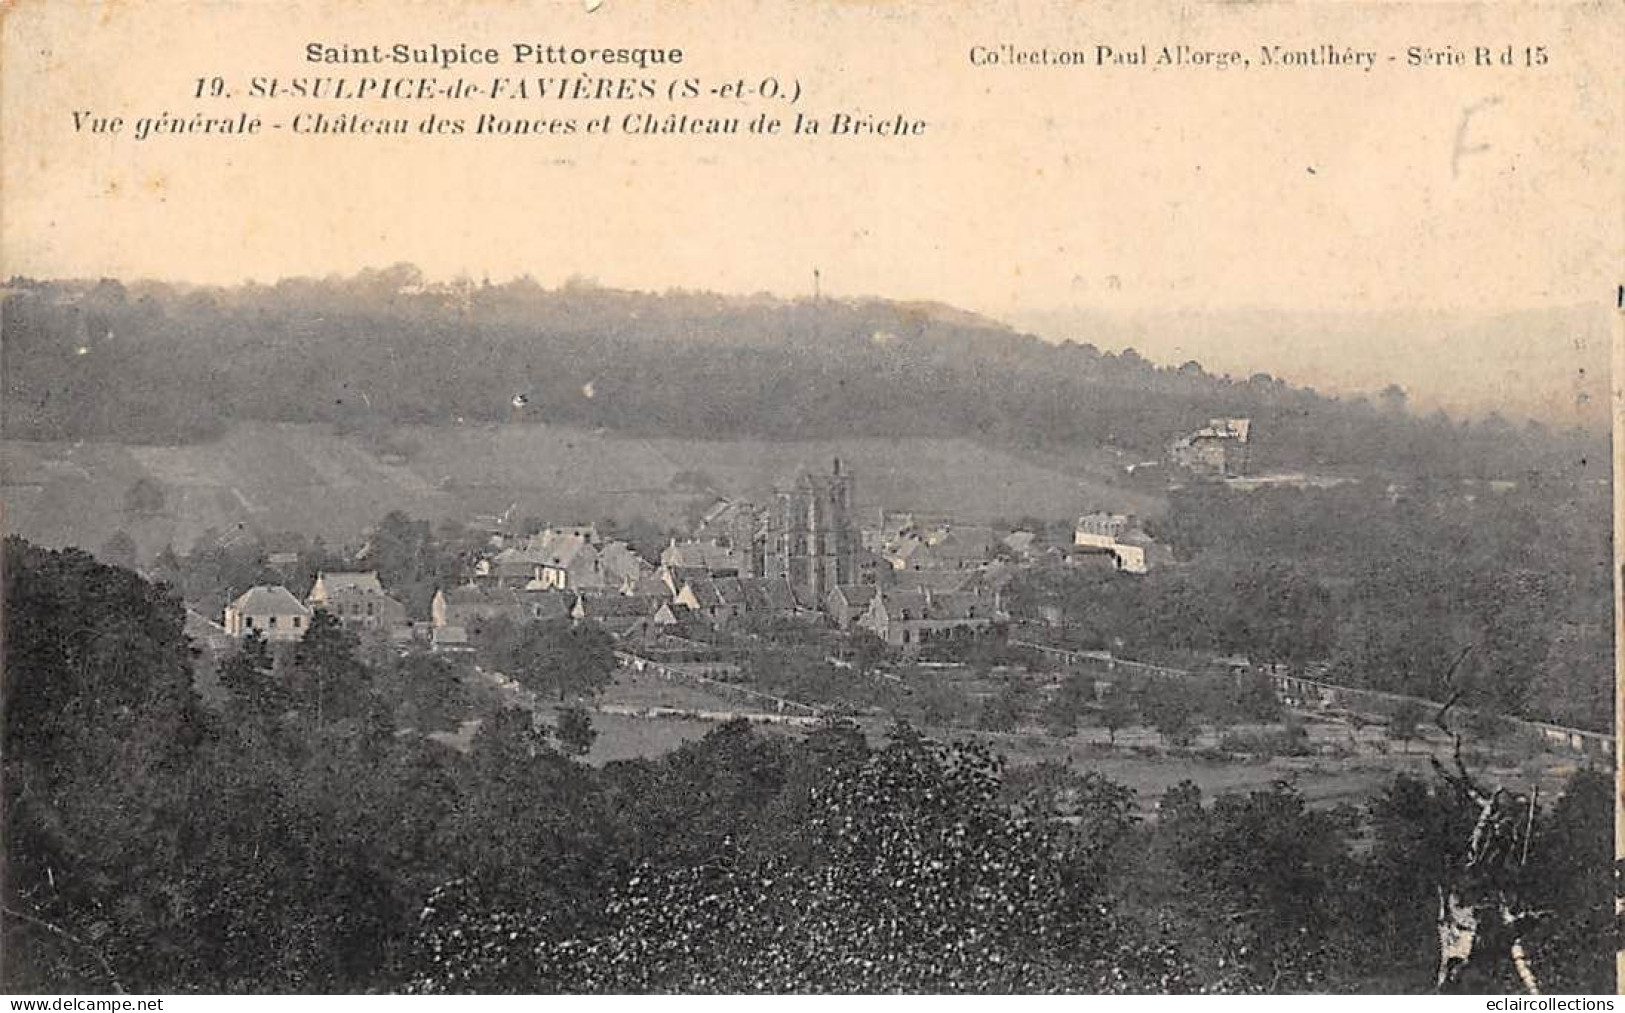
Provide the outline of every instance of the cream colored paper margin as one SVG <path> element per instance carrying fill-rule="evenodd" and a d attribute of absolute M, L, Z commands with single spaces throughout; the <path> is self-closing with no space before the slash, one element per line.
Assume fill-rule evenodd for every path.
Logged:
<path fill-rule="evenodd" d="M 803 293 L 815 268 L 832 291 L 948 301 L 1010 320 L 1031 319 L 1049 303 L 1133 312 L 1179 310 L 1480 312 L 1612 303 L 1622 276 L 1623 7 L 1619 4 L 1113 3 L 503 3 L 20 0 L 0 8 L 0 275 L 149 277 L 220 284 L 415 262 L 433 277 L 531 274 L 546 285 L 583 275 L 626 287 Z M 508 139 L 175 139 L 140 143 L 74 131 L 73 110 L 130 118 L 191 112 L 188 89 L 194 78 L 311 75 L 337 70 L 303 63 L 307 43 L 680 45 L 700 77 L 803 81 L 809 110 L 926 119 L 921 139 L 574 139 L 570 144 Z M 1527 74 L 1421 69 L 1148 72 L 973 66 L 972 47 L 1085 51 L 1185 44 L 1253 52 L 1266 45 L 1370 49 L 1546 47 L 1552 66 Z M 1615 475 L 1625 437 L 1625 311 L 1614 311 Z M 1616 583 L 1620 684 L 1625 687 L 1625 602 Z M 1512 376 L 1485 375 L 1485 404 Z M 1616 486 L 1616 531 L 1625 525 L 1625 494 Z M 1625 857 L 1625 804 L 1616 813 L 1620 854 Z M 1439 370 L 1473 370 L 1473 362 L 1440 359 Z M 1616 582 L 1625 580 L 1625 557 L 1616 540 Z"/>

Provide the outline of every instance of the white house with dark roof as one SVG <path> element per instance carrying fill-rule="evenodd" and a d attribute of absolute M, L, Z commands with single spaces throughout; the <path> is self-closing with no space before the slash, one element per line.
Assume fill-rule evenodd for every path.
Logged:
<path fill-rule="evenodd" d="M 226 607 L 224 614 L 224 628 L 227 635 L 236 638 L 257 632 L 268 641 L 285 642 L 301 640 L 308 626 L 313 612 L 285 588 L 278 585 L 259 585 L 245 592 Z"/>

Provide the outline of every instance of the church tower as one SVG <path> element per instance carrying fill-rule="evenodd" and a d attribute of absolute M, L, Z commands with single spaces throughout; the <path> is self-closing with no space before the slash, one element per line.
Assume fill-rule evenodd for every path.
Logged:
<path fill-rule="evenodd" d="M 777 491 L 772 519 L 772 538 L 778 570 L 808 602 L 818 603 L 838 585 L 857 583 L 857 554 L 860 542 L 852 509 L 853 479 L 836 457 L 829 475 L 802 474 L 790 489 Z"/>

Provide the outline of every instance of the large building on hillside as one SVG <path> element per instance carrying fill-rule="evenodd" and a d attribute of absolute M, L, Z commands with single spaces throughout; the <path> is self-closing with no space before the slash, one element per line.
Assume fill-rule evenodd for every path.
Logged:
<path fill-rule="evenodd" d="M 1122 536 L 1139 527 L 1133 515 L 1096 511 L 1082 516 L 1077 521 L 1074 533 L 1074 544 L 1080 546 L 1095 546 L 1112 547 Z"/>
<path fill-rule="evenodd" d="M 1164 565 L 1171 561 L 1171 553 L 1145 533 L 1133 515 L 1102 512 L 1094 512 L 1080 517 L 1074 530 L 1074 548 L 1067 560 L 1074 565 L 1091 565 L 1099 562 L 1105 552 L 1111 553 L 1117 569 L 1128 573 L 1145 574 L 1154 566 Z"/>
<path fill-rule="evenodd" d="M 803 601 L 820 604 L 836 586 L 858 583 L 858 560 L 861 538 L 853 512 L 853 477 L 844 471 L 837 457 L 829 475 L 801 474 L 791 488 L 777 491 L 765 530 L 764 575 L 784 577 Z"/>
<path fill-rule="evenodd" d="M 1216 418 L 1210 420 L 1208 426 L 1181 437 L 1171 446 L 1170 455 L 1173 463 L 1196 473 L 1220 477 L 1238 476 L 1246 473 L 1250 460 L 1251 419 L 1242 418 Z"/>

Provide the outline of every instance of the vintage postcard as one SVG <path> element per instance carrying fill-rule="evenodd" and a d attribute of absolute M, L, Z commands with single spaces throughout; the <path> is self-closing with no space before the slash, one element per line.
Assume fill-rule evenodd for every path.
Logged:
<path fill-rule="evenodd" d="M 0 496 L 4 530 L 2 991 L 21 996 L 257 994 L 443 995 L 649 993 L 1492 994 L 1502 1009 L 1612 1010 L 1605 997 L 1542 1008 L 1523 996 L 1616 991 L 1616 348 L 1625 330 L 1625 15 L 1619 3 L 818 2 L 605 0 L 14 0 L 0 5 Z"/>

